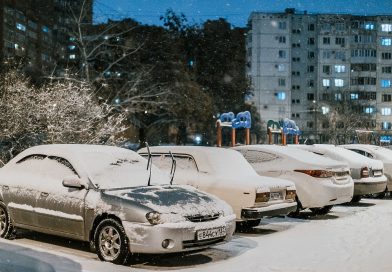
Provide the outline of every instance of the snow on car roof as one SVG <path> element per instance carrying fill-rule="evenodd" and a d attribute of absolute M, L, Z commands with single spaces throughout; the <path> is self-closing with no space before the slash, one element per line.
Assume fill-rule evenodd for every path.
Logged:
<path fill-rule="evenodd" d="M 329 144 L 316 144 L 312 145 L 292 145 L 293 147 L 300 148 L 317 153 L 324 154 L 333 159 L 337 160 L 344 161 L 349 164 L 350 167 L 360 167 L 369 166 L 376 169 L 383 168 L 383 164 L 380 160 L 376 160 L 368 158 L 357 153 L 341 147 Z"/>
<path fill-rule="evenodd" d="M 338 167 L 347 166 L 346 164 L 329 158 L 320 156 L 308 151 L 295 148 L 290 146 L 268 145 L 247 145 L 245 146 L 240 146 L 233 148 L 236 150 L 244 149 L 247 150 L 258 150 L 272 153 L 278 155 L 282 157 L 290 158 L 294 159 L 299 162 L 313 165 L 317 166 L 330 167 Z"/>
<path fill-rule="evenodd" d="M 350 149 L 356 149 L 365 151 L 370 152 L 372 152 L 376 154 L 378 158 L 382 159 L 385 164 L 386 161 L 391 162 L 392 162 L 392 150 L 379 146 L 367 144 L 351 144 L 347 145 L 342 145 L 342 147 Z"/>

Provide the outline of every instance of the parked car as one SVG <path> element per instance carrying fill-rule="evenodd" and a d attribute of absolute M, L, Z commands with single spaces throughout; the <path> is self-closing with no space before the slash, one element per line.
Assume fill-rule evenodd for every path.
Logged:
<path fill-rule="evenodd" d="M 156 168 L 147 170 L 148 161 L 133 151 L 115 147 L 91 145 L 45 145 L 30 148 L 21 153 L 0 169 L 0 237 L 7 238 L 11 237 L 15 227 L 28 229 L 94 243 L 98 256 L 102 260 L 120 264 L 125 262 L 130 253 L 165 253 L 195 250 L 229 240 L 235 229 L 235 216 L 230 206 L 218 198 L 199 191 L 191 186 L 169 185 L 169 179 Z"/>
<path fill-rule="evenodd" d="M 349 171 L 347 164 L 319 156 L 307 151 L 296 149 L 288 146 L 266 145 L 247 145 L 233 148 L 238 151 L 243 155 L 256 171 L 259 175 L 283 178 L 294 182 L 297 190 L 297 196 L 298 206 L 297 213 L 302 209 L 310 208 L 316 214 L 327 214 L 335 204 L 350 202 L 353 196 L 354 184 Z"/>
<path fill-rule="evenodd" d="M 351 144 L 349 145 L 341 145 L 345 148 L 358 153 L 369 158 L 374 159 L 381 160 L 384 165 L 384 174 L 387 178 L 387 185 L 384 191 L 375 195 L 378 197 L 383 198 L 387 192 L 392 192 L 392 150 L 388 148 L 381 147 L 381 146 L 362 144 Z"/>
<path fill-rule="evenodd" d="M 296 148 L 307 150 L 320 155 L 344 162 L 348 164 L 350 168 L 351 175 L 354 181 L 354 194 L 352 202 L 356 202 L 360 201 L 361 197 L 365 195 L 377 193 L 384 191 L 387 183 L 387 179 L 383 172 L 383 161 L 367 158 L 357 153 L 338 146 L 326 144 L 315 144 L 313 145 L 292 145 Z"/>
<path fill-rule="evenodd" d="M 236 215 L 240 227 L 252 227 L 258 225 L 262 217 L 267 216 L 287 215 L 289 213 L 296 210 L 295 194 L 296 196 L 295 186 L 292 182 L 285 180 L 266 177 L 260 177 L 243 157 L 237 152 L 228 149 L 213 147 L 185 146 L 158 146 L 156 147 L 150 147 L 153 163 L 160 168 L 167 171 L 171 169 L 172 155 L 175 160 L 177 166 L 174 178 L 174 183 L 191 185 L 201 190 L 215 195 L 224 200 L 231 205 Z M 137 152 L 143 156 L 148 156 L 147 149 L 142 149 Z"/>

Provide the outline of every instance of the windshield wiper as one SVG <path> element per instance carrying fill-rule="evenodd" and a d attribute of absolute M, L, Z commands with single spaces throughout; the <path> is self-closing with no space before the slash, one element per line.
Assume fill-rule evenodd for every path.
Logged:
<path fill-rule="evenodd" d="M 149 176 L 147 185 L 150 186 L 151 178 L 152 161 L 152 157 L 149 146 L 147 142 L 145 142 L 148 152 L 148 156 L 147 169 L 145 170 L 150 170 L 149 172 Z"/>
<path fill-rule="evenodd" d="M 170 174 L 171 177 L 170 181 L 170 185 L 172 185 L 176 169 L 176 160 L 175 160 L 173 155 L 171 151 L 169 151 L 170 155 L 172 159 L 172 164 Z"/>

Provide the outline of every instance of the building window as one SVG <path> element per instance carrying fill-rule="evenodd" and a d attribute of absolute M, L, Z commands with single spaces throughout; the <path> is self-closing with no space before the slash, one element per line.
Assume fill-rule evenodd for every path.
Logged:
<path fill-rule="evenodd" d="M 313 73 L 314 71 L 314 66 L 313 65 L 309 65 L 307 68 L 307 72 L 309 73 Z"/>
<path fill-rule="evenodd" d="M 358 100 L 359 96 L 358 98 L 358 93 L 351 93 L 350 95 L 350 99 L 353 100 Z"/>
<path fill-rule="evenodd" d="M 390 122 L 385 121 L 383 122 L 382 123 L 382 129 L 386 130 L 390 130 L 392 127 L 392 123 Z"/>
<path fill-rule="evenodd" d="M 312 121 L 308 121 L 307 124 L 308 129 L 309 128 L 313 128 L 313 122 Z"/>
<path fill-rule="evenodd" d="M 392 30 L 392 24 L 381 24 L 381 31 L 386 32 L 391 32 Z"/>
<path fill-rule="evenodd" d="M 73 59 L 72 60 L 76 59 L 76 55 L 74 54 L 70 54 L 69 57 L 69 59 Z"/>
<path fill-rule="evenodd" d="M 392 58 L 392 53 L 386 52 L 382 52 L 381 57 L 383 59 L 388 59 L 388 60 Z"/>
<path fill-rule="evenodd" d="M 286 43 L 286 37 L 284 36 L 279 36 L 278 39 L 279 43 Z"/>
<path fill-rule="evenodd" d="M 384 115 L 391 115 L 391 108 L 387 107 L 388 108 L 381 108 L 381 114 Z"/>
<path fill-rule="evenodd" d="M 335 65 L 334 68 L 335 68 L 335 72 L 338 73 L 344 73 L 345 71 L 345 65 Z"/>
<path fill-rule="evenodd" d="M 311 51 L 309 51 L 308 54 L 308 58 L 311 59 L 315 58 L 315 52 Z"/>
<path fill-rule="evenodd" d="M 278 92 L 276 95 L 278 100 L 281 100 L 282 101 L 286 99 L 286 93 L 284 92 Z"/>
<path fill-rule="evenodd" d="M 365 22 L 364 25 L 364 29 L 369 30 L 374 30 L 375 28 L 375 24 L 372 22 Z"/>
<path fill-rule="evenodd" d="M 335 93 L 335 101 L 341 101 L 342 99 L 342 94 L 340 93 Z"/>
<path fill-rule="evenodd" d="M 392 39 L 390 38 L 381 38 L 381 45 L 386 46 L 391 46 L 392 44 Z"/>
<path fill-rule="evenodd" d="M 292 71 L 292 76 L 300 76 L 300 72 L 298 71 Z"/>
<path fill-rule="evenodd" d="M 381 82 L 381 87 L 383 88 L 387 88 L 391 87 L 391 80 L 387 79 L 382 79 Z"/>
<path fill-rule="evenodd" d="M 74 45 L 69 45 L 68 48 L 70 50 L 75 50 L 76 48 L 76 46 Z"/>
<path fill-rule="evenodd" d="M 382 102 L 391 102 L 392 100 L 392 95 L 390 94 L 382 94 Z"/>
<path fill-rule="evenodd" d="M 308 87 L 314 87 L 314 80 L 310 79 L 308 81 Z"/>
<path fill-rule="evenodd" d="M 26 31 L 26 26 L 25 25 L 20 23 L 16 23 L 16 28 L 21 31 Z"/>
<path fill-rule="evenodd" d="M 300 88 L 300 86 L 298 85 L 292 85 L 292 90 L 299 90 Z"/>
<path fill-rule="evenodd" d="M 346 57 L 345 52 L 343 51 L 336 51 L 335 54 L 335 59 L 339 59 L 345 61 Z"/>
<path fill-rule="evenodd" d="M 286 51 L 284 50 L 279 50 L 279 58 L 286 58 Z"/>
<path fill-rule="evenodd" d="M 308 31 L 314 31 L 315 29 L 315 24 L 311 23 L 312 24 L 308 24 Z"/>
<path fill-rule="evenodd" d="M 323 44 L 330 44 L 330 37 L 323 37 Z"/>
<path fill-rule="evenodd" d="M 364 110 L 364 112 L 368 114 L 372 114 L 374 112 L 374 108 L 372 107 L 365 107 Z"/>
<path fill-rule="evenodd" d="M 286 82 L 284 78 L 279 78 L 278 81 L 278 85 L 281 86 L 286 86 Z"/>
<path fill-rule="evenodd" d="M 336 37 L 335 40 L 335 44 L 337 45 L 341 45 L 343 48 L 345 45 L 345 38 L 340 37 Z"/>
<path fill-rule="evenodd" d="M 326 59 L 330 59 L 331 55 L 331 52 L 329 51 L 323 51 L 323 58 Z"/>
<path fill-rule="evenodd" d="M 281 29 L 283 30 L 286 29 L 287 25 L 286 22 L 279 22 L 278 26 L 280 30 Z"/>
<path fill-rule="evenodd" d="M 330 85 L 330 79 L 323 79 L 322 82 L 323 87 L 329 87 Z"/>
<path fill-rule="evenodd" d="M 335 29 L 339 31 L 344 31 L 345 29 L 345 23 L 336 23 L 335 25 Z"/>
<path fill-rule="evenodd" d="M 278 71 L 281 72 L 285 71 L 285 65 L 283 64 L 278 64 L 277 67 Z"/>
<path fill-rule="evenodd" d="M 344 80 L 342 79 L 335 79 L 334 82 L 336 87 L 343 87 L 344 85 Z"/>
<path fill-rule="evenodd" d="M 322 106 L 321 109 L 323 115 L 324 113 L 324 115 L 329 113 L 329 107 L 325 106 Z"/>
<path fill-rule="evenodd" d="M 354 57 L 376 57 L 377 53 L 377 51 L 373 49 L 355 49 L 351 50 L 351 56 Z"/>
<path fill-rule="evenodd" d="M 310 45 L 314 45 L 315 43 L 315 38 L 311 37 L 312 38 L 308 38 L 308 44 Z"/>
<path fill-rule="evenodd" d="M 50 31 L 50 29 L 46 26 L 42 26 L 41 28 L 42 32 L 49 33 Z"/>
<path fill-rule="evenodd" d="M 323 65 L 323 73 L 330 74 L 330 66 L 328 65 Z"/>
<path fill-rule="evenodd" d="M 385 66 L 383 67 L 382 68 L 382 73 L 392 74 L 390 73 L 392 73 L 392 66 Z"/>
<path fill-rule="evenodd" d="M 292 60 L 294 62 L 300 62 L 300 58 L 298 57 L 293 57 Z"/>
<path fill-rule="evenodd" d="M 307 95 L 307 99 L 308 101 L 312 101 L 316 99 L 315 98 L 314 93 L 308 93 Z"/>

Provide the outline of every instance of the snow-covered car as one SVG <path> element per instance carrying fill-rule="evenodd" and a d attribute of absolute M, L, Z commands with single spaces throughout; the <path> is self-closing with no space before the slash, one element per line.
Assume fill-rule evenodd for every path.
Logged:
<path fill-rule="evenodd" d="M 327 144 L 316 144 L 312 145 L 292 145 L 293 147 L 309 151 L 329 158 L 347 163 L 350 168 L 350 172 L 354 182 L 354 194 L 352 202 L 356 202 L 360 201 L 361 197 L 365 195 L 379 193 L 384 191 L 387 184 L 387 179 L 384 173 L 382 161 L 373 159 L 367 158 L 357 153 L 338 146 Z"/>
<path fill-rule="evenodd" d="M 0 169 L 0 237 L 9 238 L 13 236 L 14 228 L 22 228 L 84 241 L 92 242 L 100 259 L 119 264 L 124 263 L 131 253 L 166 253 L 196 250 L 229 240 L 235 230 L 235 216 L 230 206 L 214 196 L 201 192 L 190 186 L 170 185 L 170 179 L 155 167 L 151 169 L 151 162 L 139 156 L 136 152 L 116 147 L 92 145 L 45 145 L 30 148 L 22 152 Z"/>
<path fill-rule="evenodd" d="M 384 197 L 386 192 L 392 192 L 392 149 L 386 148 L 380 146 L 364 144 L 350 144 L 348 145 L 343 145 L 341 146 L 350 150 L 358 153 L 369 158 L 380 160 L 384 163 L 384 175 L 388 178 L 387 185 L 385 191 L 376 195 L 380 198 Z"/>
<path fill-rule="evenodd" d="M 296 210 L 296 206 L 295 197 L 296 193 L 294 184 L 288 180 L 265 177 L 260 177 L 243 157 L 238 152 L 228 149 L 215 147 L 185 146 L 158 146 L 154 147 L 150 147 L 153 163 L 160 168 L 167 171 L 171 170 L 172 158 L 176 160 L 176 172 L 174 178 L 174 183 L 191 185 L 201 190 L 217 196 L 231 205 L 237 217 L 240 227 L 252 227 L 258 225 L 262 217 L 267 216 L 287 215 L 289 213 Z M 148 156 L 147 149 L 142 149 L 137 152 L 143 156 Z"/>
<path fill-rule="evenodd" d="M 302 209 L 310 208 L 316 214 L 325 214 L 329 212 L 334 205 L 343 203 L 350 202 L 353 196 L 354 184 L 349 171 L 347 164 L 320 156 L 303 150 L 299 150 L 288 146 L 266 145 L 247 145 L 243 146 L 234 147 L 234 149 L 240 152 L 252 166 L 258 174 L 265 176 L 277 177 L 287 179 L 294 182 L 297 190 L 297 196 L 298 206 L 297 213 Z"/>

